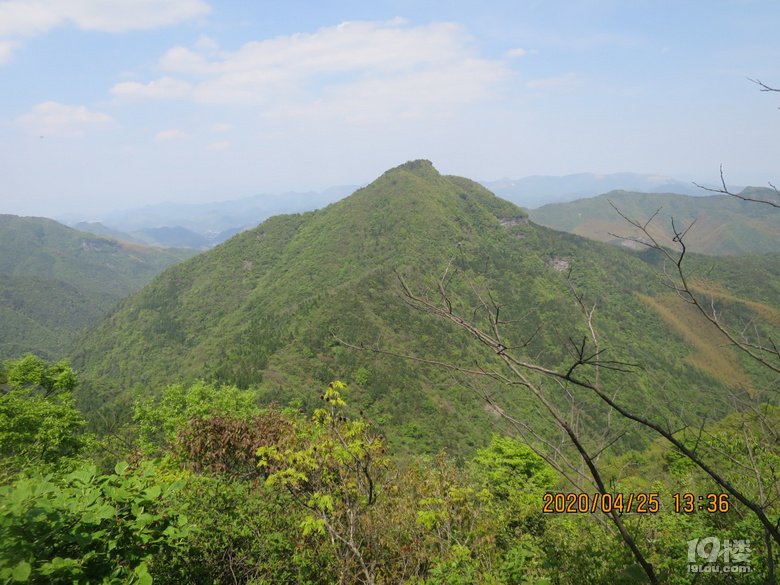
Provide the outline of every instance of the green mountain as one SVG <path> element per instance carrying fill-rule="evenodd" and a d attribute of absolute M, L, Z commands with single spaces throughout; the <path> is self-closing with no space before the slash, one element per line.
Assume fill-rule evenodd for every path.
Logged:
<path fill-rule="evenodd" d="M 650 227 L 651 233 L 664 245 L 671 246 L 673 242 L 672 218 L 678 230 L 683 231 L 696 220 L 686 237 L 689 251 L 706 254 L 723 255 L 780 251 L 780 215 L 767 212 L 766 206 L 738 199 L 727 195 L 693 196 L 664 193 L 639 193 L 624 191 L 613 191 L 597 197 L 570 202 L 549 204 L 529 212 L 531 219 L 542 225 L 605 242 L 622 243 L 617 237 L 641 237 L 639 230 L 628 225 L 615 208 L 628 218 L 644 223 L 658 212 Z M 769 189 L 748 188 L 742 193 L 747 197 L 760 198 L 773 194 Z M 623 244 L 633 244 L 624 240 Z"/>
<path fill-rule="evenodd" d="M 193 255 L 194 251 L 177 249 L 163 250 L 124 242 L 75 230 L 45 218 L 0 215 L 0 348 L 0 358 L 14 358 L 30 351 L 50 360 L 60 355 L 78 332 L 104 315 L 121 299 L 145 285 L 159 272 Z"/>
<path fill-rule="evenodd" d="M 142 244 L 143 242 L 134 238 L 131 234 L 113 229 L 105 225 L 99 221 L 82 221 L 71 225 L 73 228 L 79 231 L 91 233 L 118 240 L 128 242 Z"/>
<path fill-rule="evenodd" d="M 673 383 L 691 417 L 712 411 L 714 388 L 745 378 L 739 358 L 670 294 L 658 279 L 659 256 L 611 246 L 532 224 L 522 210 L 466 178 L 440 175 L 428 161 L 413 161 L 390 170 L 368 186 L 320 211 L 275 217 L 213 249 L 166 270 L 79 338 L 69 353 L 84 382 L 76 397 L 85 412 L 125 404 L 129 397 L 157 396 L 166 384 L 202 379 L 258 388 L 264 401 L 316 408 L 324 384 L 338 379 L 351 384 L 347 400 L 372 418 L 400 449 L 434 452 L 443 447 L 460 454 L 487 443 L 497 413 L 475 394 L 473 384 L 479 384 L 519 416 L 538 416 L 535 405 L 521 390 L 464 377 L 438 366 L 350 348 L 337 339 L 429 360 L 440 360 L 470 368 L 489 368 L 497 360 L 450 323 L 416 311 L 403 303 L 400 275 L 414 291 L 435 298 L 443 275 L 454 307 L 480 322 L 477 291 L 502 307 L 507 344 L 524 346 L 529 358 L 553 368 L 571 364 L 573 347 L 588 331 L 571 289 L 599 308 L 595 320 L 611 359 L 641 365 L 628 380 L 619 377 L 605 385 L 641 411 L 658 406 L 658 389 Z M 741 307 L 740 317 L 777 309 L 778 261 L 759 257 L 729 264 L 726 260 L 708 273 L 710 290 L 717 285 L 721 301 Z M 584 413 L 582 424 L 603 425 L 596 413 Z M 740 277 L 750 269 L 750 280 Z"/>
<path fill-rule="evenodd" d="M 583 198 L 587 198 L 615 190 L 637 191 L 644 193 L 661 193 L 668 192 L 695 195 L 701 194 L 701 190 L 693 184 L 684 182 L 660 175 L 628 173 L 618 173 L 606 175 L 587 173 L 579 173 L 562 176 L 553 176 L 535 175 L 517 179 L 505 179 L 480 183 L 502 198 L 513 202 L 522 207 L 536 208 L 551 202 L 568 202 Z"/>
<path fill-rule="evenodd" d="M 172 227 L 159 227 L 136 230 L 130 233 L 121 232 L 106 226 L 101 222 L 80 222 L 72 226 L 76 229 L 124 241 L 160 248 L 189 248 L 199 250 L 204 250 L 212 247 L 212 243 L 207 237 L 180 226 Z M 241 230 L 237 230 L 229 236 L 233 236 Z M 224 241 L 229 238 L 225 238 L 219 241 Z"/>

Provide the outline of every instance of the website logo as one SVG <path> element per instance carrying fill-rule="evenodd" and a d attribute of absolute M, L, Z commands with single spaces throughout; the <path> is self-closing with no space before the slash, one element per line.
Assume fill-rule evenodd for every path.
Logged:
<path fill-rule="evenodd" d="M 750 560 L 751 552 L 749 539 L 737 540 L 726 539 L 722 541 L 717 537 L 709 536 L 709 537 L 687 541 L 688 549 L 687 559 L 688 563 L 688 572 L 693 573 L 751 573 Z"/>

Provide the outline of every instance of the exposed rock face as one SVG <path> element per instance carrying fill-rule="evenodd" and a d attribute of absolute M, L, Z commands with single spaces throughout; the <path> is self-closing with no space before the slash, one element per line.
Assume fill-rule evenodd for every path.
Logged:
<path fill-rule="evenodd" d="M 640 241 L 628 239 L 623 239 L 618 241 L 620 245 L 631 249 L 638 250 L 646 248 L 646 245 Z"/>
<path fill-rule="evenodd" d="M 568 269 L 570 265 L 571 258 L 567 257 L 560 257 L 556 256 L 548 260 L 547 263 L 552 269 L 557 271 L 562 272 Z"/>
<path fill-rule="evenodd" d="M 517 225 L 526 225 L 530 222 L 527 216 L 521 216 L 515 217 L 503 218 L 499 219 L 500 223 L 505 227 L 511 227 Z"/>
<path fill-rule="evenodd" d="M 81 239 L 80 246 L 81 250 L 99 250 L 107 248 L 111 248 L 116 249 L 119 247 L 117 242 L 111 240 L 103 239 Z"/>

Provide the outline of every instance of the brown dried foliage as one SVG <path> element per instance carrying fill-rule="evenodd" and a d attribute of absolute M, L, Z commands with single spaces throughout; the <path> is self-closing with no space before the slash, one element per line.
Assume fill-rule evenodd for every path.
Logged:
<path fill-rule="evenodd" d="M 259 468 L 256 452 L 261 447 L 277 444 L 292 428 L 289 421 L 280 413 L 272 408 L 262 413 L 245 418 L 213 412 L 209 417 L 198 416 L 192 417 L 184 427 L 179 430 L 173 452 L 185 467 L 196 473 L 208 472 L 226 475 L 232 479 L 241 479 L 254 480 L 263 478 L 277 470 L 267 467 Z"/>

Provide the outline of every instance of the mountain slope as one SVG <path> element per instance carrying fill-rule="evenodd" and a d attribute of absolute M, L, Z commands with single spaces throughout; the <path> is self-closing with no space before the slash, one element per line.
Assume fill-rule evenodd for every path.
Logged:
<path fill-rule="evenodd" d="M 638 295 L 654 298 L 666 292 L 654 273 L 655 258 L 530 224 L 522 210 L 467 179 L 440 175 L 428 161 L 414 161 L 392 169 L 353 195 L 316 212 L 274 217 L 220 246 L 165 271 L 142 290 L 121 302 L 113 313 L 81 337 L 70 353 L 85 382 L 77 397 L 83 409 L 95 409 L 112 400 L 123 401 L 135 387 L 135 395 L 157 395 L 165 384 L 202 378 L 244 386 L 260 386 L 265 400 L 297 404 L 306 410 L 315 407 L 323 385 L 337 378 L 351 383 L 350 402 L 365 411 L 402 447 L 433 453 L 444 446 L 460 452 L 486 443 L 494 414 L 473 393 L 469 382 L 435 366 L 406 361 L 395 356 L 356 351 L 341 344 L 334 337 L 391 351 L 473 367 L 495 363 L 495 359 L 450 324 L 412 310 L 400 298 L 399 274 L 415 291 L 434 291 L 445 270 L 454 277 L 448 282 L 456 308 L 467 312 L 478 305 L 473 291 L 488 288 L 508 320 L 506 338 L 526 341 L 528 355 L 554 368 L 570 361 L 570 339 L 581 339 L 586 330 L 567 283 L 600 308 L 596 321 L 614 358 L 644 365 L 625 388 L 616 380 L 614 389 L 640 408 L 658 401 L 653 393 L 658 381 L 673 378 L 685 386 L 686 399 L 709 393 L 717 376 L 683 359 L 697 350 Z M 535 408 L 522 393 L 495 387 L 504 404 L 532 416 Z M 712 407 L 703 401 L 690 407 L 692 414 Z"/>
<path fill-rule="evenodd" d="M 193 254 L 187 250 L 163 250 L 127 243 L 74 230 L 49 219 L 0 215 L 0 324 L 0 358 L 13 358 L 30 351 L 49 359 L 61 355 L 63 349 L 79 331 L 105 314 L 122 298 L 144 286 L 159 272 Z"/>
<path fill-rule="evenodd" d="M 546 226 L 606 242 L 618 241 L 614 234 L 625 237 L 640 237 L 640 231 L 632 227 L 618 213 L 612 205 L 627 217 L 643 223 L 659 212 L 650 226 L 652 234 L 664 245 L 671 246 L 673 238 L 671 219 L 672 217 L 678 230 L 684 230 L 695 221 L 685 238 L 689 251 L 707 254 L 730 255 L 757 252 L 780 252 L 780 214 L 767 212 L 766 206 L 724 195 L 694 197 L 668 193 L 651 194 L 622 191 L 613 191 L 597 197 L 570 202 L 546 205 L 530 212 L 532 220 Z M 761 197 L 763 189 L 752 188 L 753 197 Z"/>

